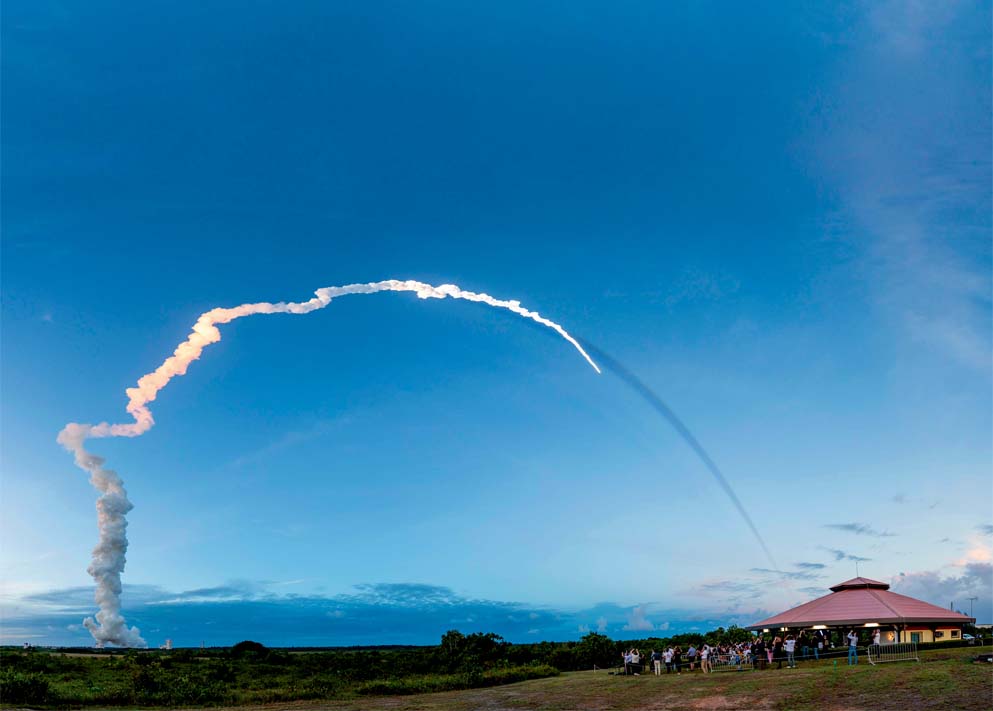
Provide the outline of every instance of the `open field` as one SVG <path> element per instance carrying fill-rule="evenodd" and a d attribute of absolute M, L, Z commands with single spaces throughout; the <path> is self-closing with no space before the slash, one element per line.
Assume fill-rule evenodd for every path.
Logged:
<path fill-rule="evenodd" d="M 676 674 L 626 676 L 590 671 L 558 673 L 555 668 L 540 664 L 493 668 L 468 677 L 466 672 L 443 673 L 443 659 L 430 650 L 379 656 L 363 652 L 292 655 L 276 653 L 260 659 L 185 655 L 185 660 L 155 652 L 144 654 L 36 654 L 26 659 L 39 670 L 21 678 L 45 684 L 49 691 L 30 696 L 8 685 L 16 676 L 17 656 L 4 656 L 2 707 L 51 708 L 225 708 L 244 711 L 314 711 L 318 709 L 366 711 L 452 711 L 516 709 L 574 710 L 601 709 L 799 709 L 858 709 L 916 711 L 923 709 L 993 709 L 993 665 L 971 663 L 975 654 L 992 651 L 988 645 L 921 651 L 921 662 L 896 662 L 872 667 L 862 654 L 859 666 L 848 667 L 844 660 L 799 661 L 800 668 Z M 405 659 L 434 669 L 401 671 Z"/>
<path fill-rule="evenodd" d="M 494 688 L 397 697 L 393 696 L 329 702 L 306 702 L 250 707 L 254 709 L 312 711 L 319 709 L 367 711 L 468 711 L 478 709 L 493 711 L 529 709 L 564 711 L 643 709 L 650 711 L 754 709 L 788 711 L 811 709 L 830 711 L 920 711 L 924 710 L 987 711 L 993 707 L 993 665 L 972 664 L 971 659 L 978 647 L 922 652 L 921 663 L 899 662 L 872 667 L 863 658 L 857 667 L 849 667 L 843 662 L 805 663 L 800 669 L 717 673 L 705 676 L 699 673 L 655 677 L 650 674 L 636 677 L 612 676 L 602 672 L 576 672 Z"/>

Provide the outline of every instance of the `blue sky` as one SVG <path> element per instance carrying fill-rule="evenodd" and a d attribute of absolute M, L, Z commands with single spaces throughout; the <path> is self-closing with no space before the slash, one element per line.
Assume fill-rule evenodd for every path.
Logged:
<path fill-rule="evenodd" d="M 574 638 L 591 628 L 619 637 L 753 619 L 807 599 L 859 571 L 942 606 L 977 595 L 976 616 L 993 622 L 991 442 L 990 15 L 985 3 L 722 4 L 465 3 L 121 4 L 9 2 L 3 8 L 2 480 L 0 548 L 4 640 L 86 644 L 79 620 L 94 610 L 86 568 L 96 537 L 93 490 L 54 438 L 65 422 L 125 421 L 125 389 L 169 355 L 202 311 L 249 301 L 306 300 L 317 287 L 391 278 L 444 282 L 520 301 L 615 355 L 677 411 L 724 471 L 781 566 L 775 572 L 738 514 L 691 450 L 647 404 L 610 373 L 598 377 L 565 342 L 509 314 L 473 304 L 392 294 L 350 297 L 303 318 L 259 317 L 239 321 L 151 406 L 158 425 L 141 438 L 92 443 L 125 480 L 132 502 L 124 610 L 152 644 L 227 644 L 248 637 L 272 644 L 432 643 L 447 629 L 494 631 L 516 641 Z"/>

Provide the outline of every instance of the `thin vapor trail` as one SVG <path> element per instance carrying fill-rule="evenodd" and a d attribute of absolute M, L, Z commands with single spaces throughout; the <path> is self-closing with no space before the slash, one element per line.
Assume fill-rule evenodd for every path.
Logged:
<path fill-rule="evenodd" d="M 600 363 L 613 372 L 630 387 L 647 401 L 677 432 L 694 451 L 714 477 L 740 514 L 769 560 L 774 570 L 780 570 L 757 528 L 728 481 L 716 464 L 693 434 L 668 405 L 648 386 L 624 365 L 598 347 L 583 339 L 579 339 L 585 350 L 593 354 Z"/>
<path fill-rule="evenodd" d="M 316 290 L 314 298 L 303 302 L 257 302 L 230 308 L 216 308 L 202 314 L 195 323 L 190 334 L 156 370 L 141 377 L 135 387 L 126 390 L 129 401 L 125 409 L 135 421 L 130 423 L 66 424 L 56 440 L 74 455 L 75 463 L 90 474 L 90 483 L 102 493 L 97 502 L 100 541 L 93 551 L 93 559 L 88 571 L 96 583 L 96 601 L 100 609 L 95 618 L 85 618 L 84 623 L 98 645 L 147 646 L 136 627 L 128 628 L 120 611 L 121 577 L 125 566 L 128 543 L 126 535 L 126 514 L 133 508 L 120 478 L 115 472 L 103 468 L 103 459 L 85 451 L 84 442 L 89 438 L 141 436 L 155 424 L 148 405 L 173 378 L 185 374 L 190 364 L 200 357 L 205 347 L 222 339 L 217 326 L 246 316 L 277 313 L 306 314 L 326 307 L 336 297 L 352 294 L 370 294 L 385 291 L 413 292 L 421 299 L 449 297 L 483 303 L 505 309 L 550 328 L 575 347 L 599 375 L 600 369 L 576 340 L 559 325 L 521 306 L 519 301 L 497 299 L 487 294 L 466 291 L 453 284 L 432 285 L 415 281 L 387 280 L 376 282 L 327 287 Z"/>

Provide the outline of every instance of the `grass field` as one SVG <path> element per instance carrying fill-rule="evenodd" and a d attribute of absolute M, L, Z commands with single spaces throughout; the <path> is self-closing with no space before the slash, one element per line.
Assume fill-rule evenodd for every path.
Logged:
<path fill-rule="evenodd" d="M 920 662 L 896 662 L 873 667 L 862 659 L 857 667 L 849 667 L 843 662 L 807 663 L 796 669 L 675 675 L 626 677 L 597 672 L 577 672 L 493 688 L 398 697 L 392 696 L 328 702 L 300 702 L 252 708 L 307 710 L 325 709 L 367 711 L 466 711 L 480 709 L 491 711 L 529 709 L 565 711 L 583 711 L 590 709 L 701 710 L 753 710 L 802 711 L 808 709 L 831 711 L 922 711 L 926 710 L 987 711 L 993 707 L 993 665 L 970 663 L 978 647 L 922 652 Z"/>
<path fill-rule="evenodd" d="M 168 653 L 129 654 L 34 654 L 19 663 L 17 655 L 3 656 L 1 706 L 59 708 L 183 708 L 224 707 L 240 711 L 265 710 L 446 711 L 532 709 L 582 711 L 592 709 L 731 709 L 800 711 L 804 709 L 894 711 L 993 709 L 993 665 L 971 663 L 975 654 L 992 651 L 988 646 L 921 651 L 921 662 L 895 662 L 873 667 L 862 657 L 858 666 L 848 667 L 844 660 L 799 661 L 800 668 L 676 674 L 629 676 L 589 671 L 558 674 L 554 668 L 540 665 L 493 668 L 470 680 L 465 673 L 415 673 L 397 676 L 398 657 L 389 657 L 385 668 L 367 668 L 376 655 L 335 652 L 312 655 L 270 655 L 264 659 L 186 656 L 171 658 Z M 345 673 L 342 666 L 348 661 L 367 672 L 365 681 Z M 24 683 L 47 685 L 46 693 L 28 694 Z M 25 675 L 10 666 L 29 664 L 36 670 Z M 11 681 L 20 677 L 20 692 Z"/>

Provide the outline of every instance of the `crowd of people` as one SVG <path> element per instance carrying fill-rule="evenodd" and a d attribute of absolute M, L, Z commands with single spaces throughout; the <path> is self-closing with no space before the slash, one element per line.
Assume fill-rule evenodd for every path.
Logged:
<path fill-rule="evenodd" d="M 685 651 L 678 645 L 659 650 L 652 649 L 648 655 L 643 655 L 639 649 L 632 648 L 622 653 L 624 674 L 640 675 L 647 666 L 654 675 L 662 675 L 663 666 L 666 674 L 680 674 L 685 671 L 695 671 L 698 664 L 702 673 L 710 673 L 716 669 L 745 668 L 765 669 L 776 663 L 776 669 L 782 669 L 785 662 L 787 668 L 796 668 L 798 659 L 819 659 L 830 646 L 828 637 L 820 630 L 813 633 L 801 632 L 797 635 L 774 636 L 767 638 L 761 634 L 750 641 L 715 645 L 703 644 L 698 648 L 690 644 Z M 857 663 L 857 635 L 852 631 L 848 636 L 850 664 Z"/>
<path fill-rule="evenodd" d="M 698 647 L 690 643 L 684 651 L 681 646 L 672 645 L 660 650 L 653 649 L 645 656 L 636 647 L 622 653 L 624 674 L 639 675 L 644 671 L 657 675 L 674 673 L 693 672 L 698 666 L 703 673 L 731 669 L 742 670 L 748 668 L 765 670 L 775 664 L 777 669 L 795 669 L 799 660 L 819 660 L 823 657 L 842 657 L 847 653 L 847 665 L 858 665 L 860 637 L 855 629 L 849 629 L 846 635 L 837 630 L 833 636 L 824 630 L 804 630 L 795 634 L 787 632 L 782 635 L 757 635 L 748 641 L 713 645 L 703 644 Z M 882 642 L 880 629 L 873 629 L 868 644 L 878 646 Z"/>

